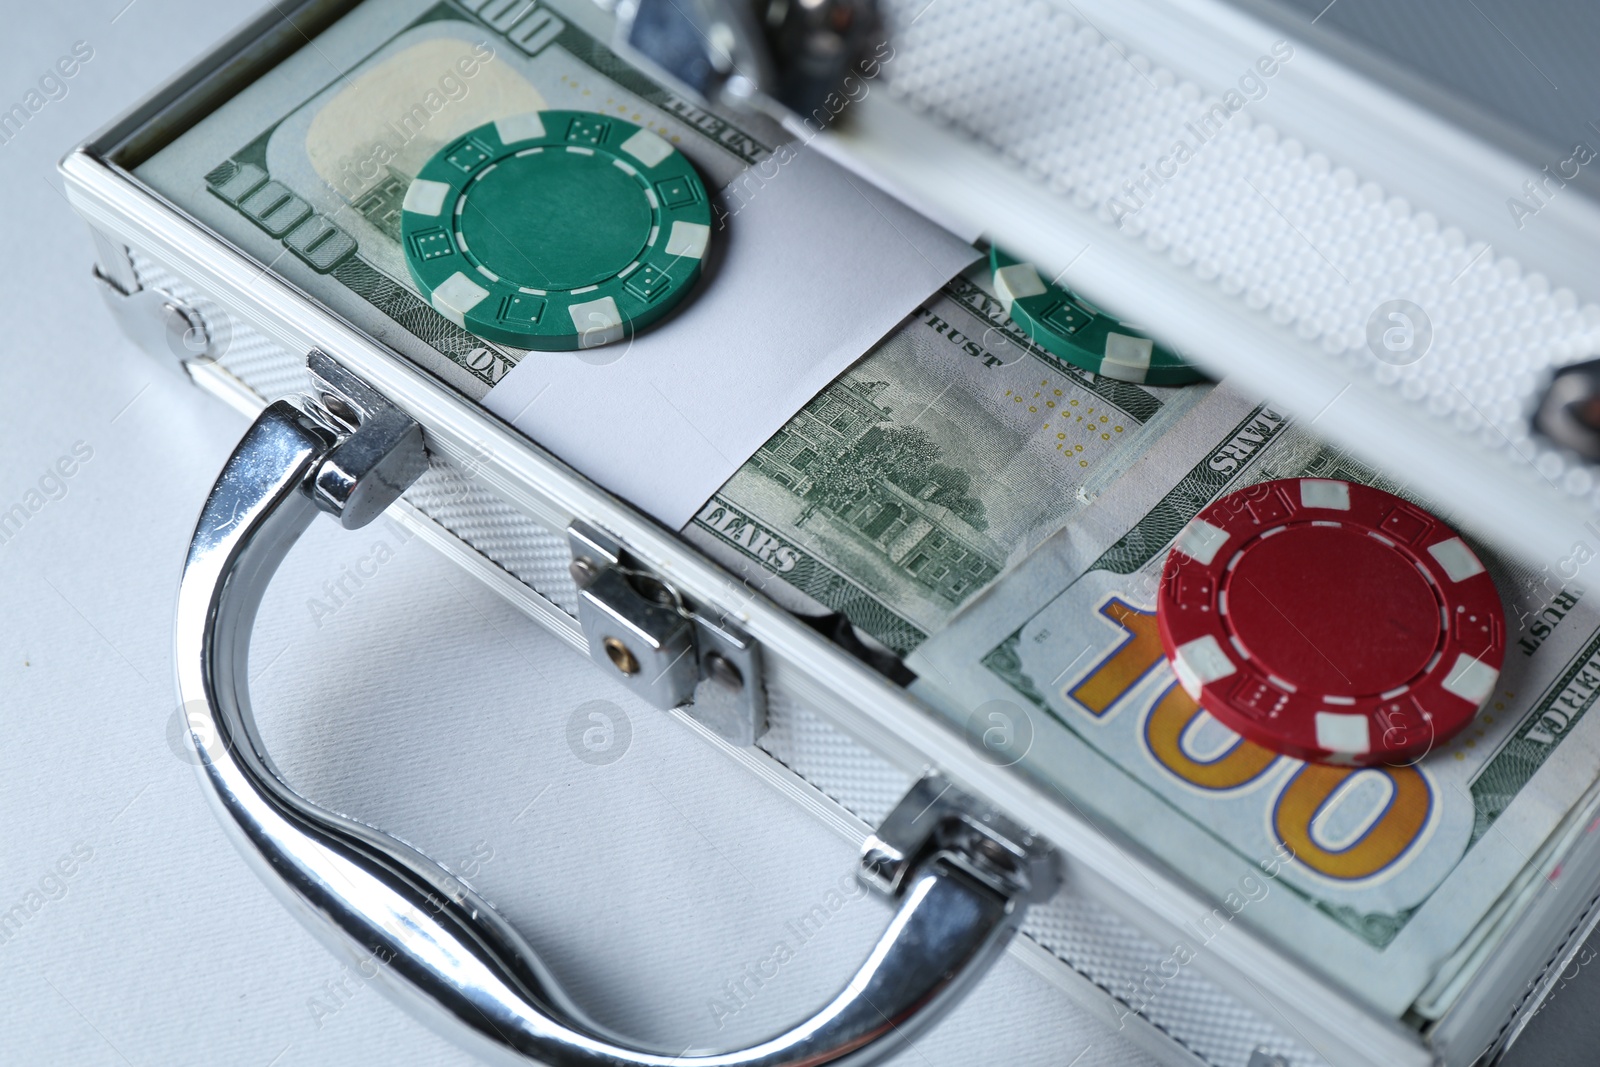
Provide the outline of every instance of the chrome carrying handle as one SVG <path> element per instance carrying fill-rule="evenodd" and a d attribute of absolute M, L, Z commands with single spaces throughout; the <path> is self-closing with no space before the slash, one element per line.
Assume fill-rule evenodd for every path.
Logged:
<path fill-rule="evenodd" d="M 844 990 L 804 1022 L 773 1038 L 734 1052 L 673 1054 L 641 1048 L 592 1023 L 567 999 L 522 937 L 466 883 L 393 836 L 313 804 L 285 785 L 260 741 L 246 690 L 250 631 L 265 587 L 286 553 L 321 508 L 352 529 L 376 517 L 426 466 L 420 427 L 330 360 L 314 351 L 310 362 L 328 407 L 309 414 L 283 400 L 270 405 L 251 426 L 221 472 L 197 523 L 182 577 L 176 624 L 177 676 L 203 778 L 227 830 L 261 877 L 331 946 L 380 963 L 386 989 L 445 1034 L 492 1062 L 577 1067 L 765 1067 L 873 1063 L 936 1019 L 1000 953 L 1030 901 L 1055 888 L 1053 856 L 993 812 L 974 817 L 962 794 L 936 778 L 925 778 L 866 844 L 861 879 L 900 901 L 888 928 Z"/>

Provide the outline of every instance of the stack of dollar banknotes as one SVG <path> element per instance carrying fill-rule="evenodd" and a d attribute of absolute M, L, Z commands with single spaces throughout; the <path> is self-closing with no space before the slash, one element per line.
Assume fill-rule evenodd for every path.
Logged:
<path fill-rule="evenodd" d="M 811 399 L 690 515 L 682 536 L 785 607 L 808 616 L 842 614 L 926 705 L 953 720 L 985 759 L 1013 767 L 1129 845 L 1172 866 L 1248 925 L 1394 1018 L 1437 1019 L 1528 908 L 1558 887 L 1560 863 L 1595 821 L 1600 718 L 1586 718 L 1600 688 L 1600 613 L 1560 569 L 1530 570 L 1467 538 L 1499 592 L 1505 619 L 1503 664 L 1474 720 L 1400 764 L 1309 763 L 1241 738 L 1178 683 L 1157 623 L 1162 573 L 1178 535 L 1210 503 L 1265 480 L 1303 478 L 1374 485 L 1451 520 L 1421 485 L 1398 484 L 1319 440 L 1310 426 L 1228 384 L 1170 385 L 1065 358 L 1024 325 L 1019 291 L 999 255 L 958 274 Z M 746 129 L 684 103 L 618 62 L 596 38 L 548 13 L 503 27 L 452 6 L 409 1 L 363 8 L 138 168 L 141 177 L 284 277 L 474 401 L 544 356 L 483 332 L 449 302 L 501 285 L 513 302 L 550 295 L 480 270 L 481 285 L 441 269 L 431 303 L 414 276 L 454 254 L 447 238 L 406 251 L 403 228 L 422 210 L 447 218 L 446 181 L 427 205 L 412 184 L 436 152 L 467 170 L 477 162 L 447 154 L 456 137 L 506 116 L 557 110 L 600 112 L 663 131 L 711 189 L 723 189 L 770 153 L 782 131 Z M 1124 355 L 1170 370 L 1180 358 L 1127 330 Z M 561 316 L 479 300 L 480 313 L 567 329 Z M 647 160 L 667 157 L 661 136 L 632 142 Z M 583 470 L 583 464 L 535 428 L 529 434 Z M 559 358 L 605 363 L 605 347 Z M 753 201 L 745 226 L 783 189 Z M 709 286 L 735 285 L 726 269 Z M 1364 626 L 1359 609 L 1340 624 Z"/>

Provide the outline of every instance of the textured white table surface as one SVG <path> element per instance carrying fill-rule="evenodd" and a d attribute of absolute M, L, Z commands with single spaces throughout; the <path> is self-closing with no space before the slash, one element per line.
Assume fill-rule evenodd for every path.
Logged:
<path fill-rule="evenodd" d="M 6 354 L 0 364 L 0 513 L 20 503 L 27 516 L 0 549 L 0 911 L 23 908 L 0 938 L 0 1064 L 142 1065 L 465 1064 L 468 1058 L 399 1011 L 306 933 L 249 872 L 215 822 L 177 739 L 170 631 L 180 562 L 198 506 L 245 422 L 132 348 L 115 328 L 90 279 L 91 244 L 62 194 L 54 163 L 67 150 L 242 21 L 251 5 L 178 0 L 14 5 L 0 39 L 0 106 L 18 102 L 81 40 L 94 54 L 0 151 L 0 297 Z M 290 557 L 270 594 L 255 636 L 256 703 L 268 744 L 294 784 L 309 796 L 401 834 L 469 875 L 528 935 L 575 997 L 605 1024 L 667 1046 L 734 1044 L 789 1024 L 828 996 L 853 969 L 890 912 L 873 898 L 846 899 L 762 988 L 738 1002 L 726 986 L 769 956 L 792 922 L 850 880 L 855 849 L 676 720 L 641 705 L 425 547 L 382 526 L 349 535 L 322 521 Z M 899 1064 L 1138 1064 L 1145 1056 L 1011 956 L 948 1019 L 895 1058 Z M 578 760 L 567 741 L 569 723 L 595 700 L 629 719 L 632 737 L 622 757 L 604 766 Z M 393 556 L 321 625 L 308 603 L 384 541 Z"/>

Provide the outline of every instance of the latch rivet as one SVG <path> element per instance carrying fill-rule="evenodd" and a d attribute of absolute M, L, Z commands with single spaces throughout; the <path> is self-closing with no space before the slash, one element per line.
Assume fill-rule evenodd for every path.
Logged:
<path fill-rule="evenodd" d="M 1010 872 L 1016 868 L 1016 857 L 1010 853 L 998 842 L 987 839 L 981 839 L 977 845 L 977 851 L 982 857 L 1003 871 Z"/>
<path fill-rule="evenodd" d="M 197 313 L 180 303 L 168 302 L 162 305 L 161 313 L 169 344 L 181 361 L 198 360 L 206 356 L 210 341 L 203 321 Z"/>
<path fill-rule="evenodd" d="M 323 391 L 320 398 L 323 405 L 331 415 L 348 426 L 358 426 L 361 420 L 359 415 L 347 400 L 330 391 Z"/>
<path fill-rule="evenodd" d="M 598 573 L 598 568 L 593 560 L 585 556 L 581 556 L 573 559 L 569 565 L 569 572 L 577 588 L 581 590 L 587 587 Z"/>
<path fill-rule="evenodd" d="M 618 670 L 625 675 L 631 676 L 639 672 L 639 664 L 634 655 L 623 642 L 614 637 L 606 637 L 603 641 L 603 646 L 609 659 Z"/>
<path fill-rule="evenodd" d="M 705 666 L 708 678 L 734 691 L 740 691 L 744 685 L 744 679 L 738 667 L 722 654 L 710 651 L 705 657 Z"/>

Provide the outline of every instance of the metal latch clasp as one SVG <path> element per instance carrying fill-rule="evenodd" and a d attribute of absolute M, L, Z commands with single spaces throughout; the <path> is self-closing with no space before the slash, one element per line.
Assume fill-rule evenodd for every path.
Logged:
<path fill-rule="evenodd" d="M 421 427 L 383 395 L 321 351 L 313 348 L 307 355 L 307 368 L 318 391 L 321 411 L 333 421 L 340 438 L 321 463 L 314 478 L 312 497 L 319 509 L 336 517 L 345 529 L 361 528 L 382 513 L 427 469 L 428 461 Z"/>
<path fill-rule="evenodd" d="M 591 657 L 636 694 L 658 708 L 669 709 L 687 705 L 687 714 L 734 744 L 751 745 L 766 729 L 766 703 L 758 643 L 730 620 L 692 606 L 674 588 L 628 558 L 616 540 L 586 523 L 576 520 L 567 530 L 573 557 L 570 570 L 579 591 L 579 621 L 587 639 Z"/>
<path fill-rule="evenodd" d="M 863 844 L 857 878 L 886 897 L 897 894 L 909 872 L 931 853 L 946 853 L 969 872 L 1007 896 L 1035 904 L 1049 898 L 1061 882 L 1056 853 L 1045 842 L 992 807 L 960 789 L 938 773 L 930 772 L 918 780 Z"/>

